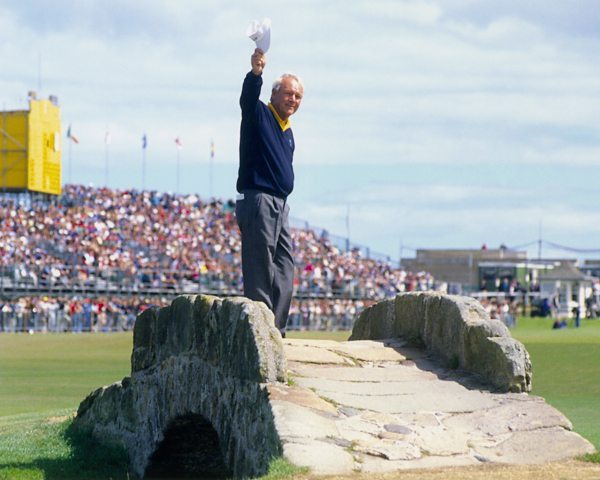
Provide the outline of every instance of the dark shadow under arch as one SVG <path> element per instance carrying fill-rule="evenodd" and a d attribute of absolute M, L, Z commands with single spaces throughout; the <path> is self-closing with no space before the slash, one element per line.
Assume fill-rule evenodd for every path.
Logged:
<path fill-rule="evenodd" d="M 232 472 L 225 463 L 220 447 L 220 441 L 217 433 L 209 421 L 199 414 L 190 414 L 174 419 L 168 426 L 163 440 L 151 457 L 144 476 L 145 479 L 222 479 L 232 477 Z"/>

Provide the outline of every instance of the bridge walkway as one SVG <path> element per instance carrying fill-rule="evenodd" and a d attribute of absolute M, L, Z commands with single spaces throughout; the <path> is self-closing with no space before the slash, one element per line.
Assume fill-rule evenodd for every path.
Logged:
<path fill-rule="evenodd" d="M 571 421 L 539 397 L 523 393 L 495 393 L 481 383 L 476 375 L 446 368 L 423 350 L 408 347 L 403 340 L 338 342 L 332 341 L 285 339 L 284 346 L 289 375 L 288 384 L 269 384 L 270 399 L 277 429 L 283 443 L 284 456 L 294 464 L 308 467 L 316 474 L 380 473 L 411 469 L 477 465 L 486 463 L 531 464 L 551 462 L 595 451 L 591 443 L 572 431 Z"/>

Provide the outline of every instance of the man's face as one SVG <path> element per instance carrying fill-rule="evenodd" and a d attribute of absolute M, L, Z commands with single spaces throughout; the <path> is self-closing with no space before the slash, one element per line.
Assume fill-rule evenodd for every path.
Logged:
<path fill-rule="evenodd" d="M 292 77 L 285 77 L 282 82 L 278 91 L 272 91 L 271 102 L 275 110 L 282 120 L 286 120 L 297 111 L 301 102 L 303 94 L 303 90 L 299 83 Z"/>

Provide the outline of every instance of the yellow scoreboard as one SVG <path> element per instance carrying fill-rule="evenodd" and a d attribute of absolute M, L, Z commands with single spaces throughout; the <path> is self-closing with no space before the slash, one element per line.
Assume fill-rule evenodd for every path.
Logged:
<path fill-rule="evenodd" d="M 57 195 L 61 195 L 61 143 L 60 110 L 54 97 L 49 100 L 30 99 L 30 107 L 29 111 L 10 111 L 0 112 L 0 190 L 19 191 L 32 191 Z"/>

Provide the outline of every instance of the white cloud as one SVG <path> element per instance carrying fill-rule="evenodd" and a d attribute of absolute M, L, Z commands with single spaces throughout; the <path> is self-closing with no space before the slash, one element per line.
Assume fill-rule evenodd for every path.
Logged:
<path fill-rule="evenodd" d="M 436 206 L 429 203 L 422 205 L 395 203 L 381 203 L 375 208 L 363 205 L 352 205 L 350 209 L 350 237 L 353 242 L 370 245 L 374 251 L 391 253 L 396 257 L 401 240 L 407 246 L 418 248 L 477 248 L 483 243 L 496 247 L 502 243 L 513 246 L 537 240 L 540 222 L 543 226 L 544 238 L 565 245 L 572 245 L 590 248 L 598 248 L 594 239 L 600 238 L 600 213 L 593 209 L 583 211 L 567 207 L 551 207 L 544 205 L 503 206 L 500 196 L 494 205 L 480 206 L 473 202 L 457 206 L 453 202 L 451 208 L 442 202 Z M 345 205 L 324 206 L 314 204 L 302 210 L 302 214 L 309 215 L 316 225 L 332 225 L 331 231 L 344 236 L 347 211 Z M 585 242 L 575 242 L 570 232 L 584 230 L 588 233 Z"/>
<path fill-rule="evenodd" d="M 361 15 L 365 22 L 374 18 L 394 23 L 401 22 L 405 22 L 422 26 L 427 26 L 435 24 L 441 16 L 442 10 L 438 4 L 430 1 L 416 0 L 384 0 L 386 1 L 368 2 L 361 2 L 356 9 Z"/>
<path fill-rule="evenodd" d="M 465 21 L 461 22 L 448 21 L 447 25 L 450 30 L 470 41 L 489 46 L 494 46 L 505 49 L 508 47 L 525 48 L 527 49 L 534 45 L 545 43 L 546 39 L 544 30 L 538 25 L 529 22 L 519 18 L 505 16 L 495 19 L 488 24 L 482 27 Z"/>
<path fill-rule="evenodd" d="M 554 148 L 548 148 L 533 150 L 534 149 L 526 150 L 523 155 L 523 161 L 529 163 L 537 164 L 541 166 L 554 165 L 564 165 L 565 167 L 582 166 L 600 166 L 600 145 L 592 145 L 587 147 L 582 146 L 576 147 L 566 147 L 557 146 Z M 587 179 L 582 179 L 582 183 L 587 183 Z"/>

